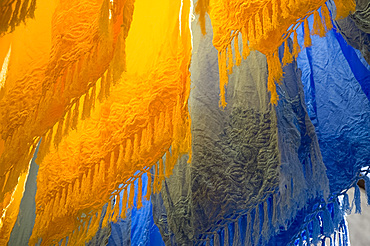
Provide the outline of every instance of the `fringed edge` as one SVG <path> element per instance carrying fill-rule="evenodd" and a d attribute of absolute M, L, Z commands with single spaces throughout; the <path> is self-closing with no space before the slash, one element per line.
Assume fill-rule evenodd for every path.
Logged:
<path fill-rule="evenodd" d="M 350 214 L 354 206 L 356 207 L 355 213 L 361 213 L 361 193 L 358 184 L 358 180 L 364 179 L 365 183 L 365 190 L 369 204 L 370 190 L 370 181 L 369 176 L 370 172 L 370 168 L 368 167 L 361 171 L 357 178 L 353 181 L 349 188 L 344 190 L 342 193 L 335 195 L 329 199 L 327 203 L 323 202 L 318 205 L 317 209 L 305 217 L 303 225 L 297 234 L 292 238 L 291 242 L 300 242 L 302 237 L 302 233 L 305 232 L 307 241 L 314 245 L 348 245 L 348 231 L 344 217 L 344 215 Z M 353 199 L 350 204 L 349 199 L 347 192 L 352 186 L 355 190 Z"/>
<path fill-rule="evenodd" d="M 207 230 L 207 233 L 201 235 L 199 240 L 196 243 L 196 245 L 221 245 L 221 241 L 224 245 L 228 245 L 232 242 L 236 245 L 262 245 L 269 240 L 269 236 L 271 232 L 275 232 L 276 226 L 271 223 L 273 216 L 273 211 L 276 210 L 272 207 L 275 203 L 276 196 L 273 194 L 269 194 L 262 202 L 251 208 L 246 212 L 242 214 L 233 216 L 232 218 L 214 228 Z M 234 236 L 231 239 L 231 231 Z"/>
<path fill-rule="evenodd" d="M 225 108 L 227 104 L 226 99 L 226 89 L 228 82 L 228 77 L 233 71 L 234 64 L 238 66 L 241 64 L 241 58 L 246 59 L 249 55 L 252 48 L 256 46 L 257 39 L 268 36 L 269 31 L 275 27 L 278 23 L 278 15 L 280 14 L 286 19 L 289 15 L 289 10 L 294 4 L 294 0 L 283 0 L 280 4 L 277 0 L 273 0 L 272 2 L 265 5 L 262 9 L 262 15 L 258 12 L 248 19 L 243 27 L 239 30 L 233 30 L 228 44 L 219 49 L 218 57 L 220 85 L 220 100 L 219 104 L 220 108 Z M 298 40 L 296 29 L 303 24 L 304 32 L 304 47 L 310 47 L 312 44 L 311 35 L 318 35 L 321 37 L 325 36 L 326 32 L 332 29 L 332 25 L 330 13 L 325 3 L 323 5 L 297 22 L 293 29 L 288 30 L 282 42 L 284 45 L 284 54 L 282 64 L 277 63 L 276 55 L 278 51 L 275 51 L 270 54 L 266 54 L 269 69 L 268 86 L 268 90 L 271 94 L 270 104 L 277 105 L 278 98 L 275 82 L 280 83 L 282 76 L 282 68 L 293 61 L 294 56 L 296 58 L 301 50 Z M 308 16 L 314 15 L 314 24 L 311 32 L 308 22 Z M 293 47 L 291 51 L 288 45 L 288 38 L 292 33 L 294 34 L 293 41 Z M 240 55 L 239 44 L 239 33 L 242 33 L 242 55 Z M 234 42 L 234 46 L 235 64 L 233 60 L 232 42 Z M 321 7 L 321 15 L 318 13 Z"/>
<path fill-rule="evenodd" d="M 12 32 L 16 29 L 14 28 L 22 23 L 20 22 L 25 22 L 27 18 L 34 18 L 34 14 L 36 7 L 36 0 L 16 0 L 18 1 L 14 1 L 9 4 L 5 4 L 5 2 L 0 8 L 1 17 L 0 20 L 0 37 L 5 34 L 9 32 Z"/>
<path fill-rule="evenodd" d="M 161 191 L 163 182 L 165 178 L 170 176 L 175 165 L 178 159 L 181 155 L 190 151 L 190 138 L 183 129 L 185 127 L 182 122 L 178 122 L 178 118 L 185 118 L 182 114 L 180 100 L 179 97 L 172 113 L 169 108 L 151 121 L 131 138 L 125 139 L 123 143 L 113 147 L 109 153 L 91 168 L 87 169 L 81 177 L 68 184 L 61 184 L 62 188 L 57 192 L 53 193 L 53 197 L 50 197 L 44 207 L 44 210 L 37 214 L 38 220 L 38 224 L 34 224 L 36 228 L 43 228 L 48 227 L 50 223 L 54 223 L 56 217 L 67 216 L 70 207 L 76 207 L 80 196 L 86 201 L 92 190 L 100 190 L 102 185 L 108 185 L 118 178 L 122 178 L 128 170 L 133 170 L 132 165 L 138 165 L 140 171 L 127 175 L 131 177 L 127 180 L 123 180 L 124 185 L 121 187 L 112 187 L 111 200 L 117 200 L 114 206 L 109 202 L 106 215 L 103 220 L 103 227 L 108 223 L 125 217 L 126 209 L 136 205 L 139 210 L 142 206 L 143 193 L 142 176 L 146 172 L 148 176 L 147 192 L 144 198 L 149 200 L 151 192 L 156 193 Z M 170 134 L 172 132 L 174 140 L 168 150 L 164 151 L 159 159 L 154 165 L 148 166 L 142 166 L 139 156 L 144 154 L 152 149 L 154 145 L 162 141 L 163 136 Z M 79 225 L 87 232 L 75 231 L 68 236 L 73 243 L 80 242 L 84 242 L 88 240 L 87 235 L 93 235 L 96 231 L 86 228 L 86 225 Z M 53 127 L 45 138 L 45 143 L 44 147 L 50 145 L 53 140 Z M 31 244 L 36 242 L 42 235 L 34 234 L 30 240 Z M 134 183 L 137 180 L 139 189 L 134 200 L 134 192 L 135 194 Z M 79 219 L 84 221 L 92 216 L 85 215 Z M 154 171 L 154 179 L 148 170 L 153 167 Z M 64 132 L 58 125 L 57 132 Z M 122 204 L 122 211 L 119 211 L 118 204 Z M 123 195 L 119 194 L 124 189 Z M 139 163 L 133 163 L 134 160 Z"/>

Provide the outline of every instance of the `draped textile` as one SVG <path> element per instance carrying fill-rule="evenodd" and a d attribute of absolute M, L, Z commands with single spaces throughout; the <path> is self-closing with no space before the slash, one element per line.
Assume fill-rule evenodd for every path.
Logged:
<path fill-rule="evenodd" d="M 335 5 L 321 1 L 274 0 L 270 1 L 198 1 L 194 10 L 199 14 L 200 27 L 194 22 L 190 33 L 191 1 L 168 1 L 133 0 L 117 1 L 64 0 L 37 3 L 34 19 L 27 20 L 26 26 L 10 24 L 12 33 L 6 31 L 0 42 L 0 56 L 4 61 L 0 76 L 0 159 L 1 243 L 6 244 L 13 233 L 18 235 L 14 225 L 24 207 L 20 206 L 27 179 L 30 159 L 34 155 L 37 144 L 41 142 L 36 162 L 40 165 L 35 198 L 35 219 L 29 244 L 62 244 L 75 245 L 86 244 L 227 245 L 279 245 L 330 240 L 346 243 L 346 231 L 343 213 L 351 208 L 345 190 L 352 186 L 356 187 L 355 196 L 356 212 L 361 210 L 357 180 L 365 177 L 367 171 L 359 172 L 369 162 L 368 67 L 359 52 L 346 48 L 346 41 L 336 32 L 331 32 L 332 25 L 330 12 L 337 17 L 335 24 L 349 43 L 359 48 L 366 60 L 368 43 L 352 39 L 350 24 L 357 23 L 359 36 L 366 40 L 365 12 L 357 11 L 350 19 L 340 20 L 356 7 L 352 1 L 335 0 Z M 341 182 L 334 178 L 339 172 L 345 178 Z M 323 61 L 330 65 L 330 69 L 321 67 Z M 335 117 L 340 112 L 346 112 L 346 117 Z M 338 59 L 333 61 L 330 54 Z"/>

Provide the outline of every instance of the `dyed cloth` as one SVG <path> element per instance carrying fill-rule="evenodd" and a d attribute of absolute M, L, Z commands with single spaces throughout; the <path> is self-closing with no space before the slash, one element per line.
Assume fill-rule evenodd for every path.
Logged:
<path fill-rule="evenodd" d="M 363 177 L 369 194 L 370 181 L 366 176 L 370 158 L 370 82 L 368 13 L 370 5 L 361 1 L 357 2 L 356 13 L 344 19 L 355 8 L 352 1 L 337 0 L 333 2 L 288 0 L 255 1 L 233 0 L 198 1 L 194 3 L 197 15 L 193 21 L 191 1 L 148 0 L 118 1 L 63 0 L 58 2 L 36 2 L 35 19 L 31 19 L 34 1 L 11 1 L 0 6 L 16 17 L 3 17 L 0 57 L 4 62 L 0 82 L 0 185 L 1 225 L 0 244 L 21 245 L 300 245 L 310 242 L 315 244 L 347 245 L 348 238 L 344 215 L 353 208 L 361 212 L 360 195 L 357 181 Z M 356 187 L 354 201 L 349 201 L 346 192 L 349 187 Z M 332 23 L 330 15 L 338 17 Z"/>

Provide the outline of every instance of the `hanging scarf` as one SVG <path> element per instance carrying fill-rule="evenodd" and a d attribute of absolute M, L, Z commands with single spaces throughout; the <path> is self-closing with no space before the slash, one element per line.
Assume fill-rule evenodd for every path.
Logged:
<path fill-rule="evenodd" d="M 307 20 L 309 16 L 314 15 L 315 22 L 313 27 L 312 34 L 317 35 L 324 36 L 326 31 L 332 28 L 329 11 L 324 0 L 320 1 L 300 1 L 290 0 L 252 1 L 240 0 L 230 1 L 216 0 L 212 1 L 204 0 L 198 1 L 196 10 L 202 15 L 199 20 L 204 31 L 204 16 L 205 12 L 209 11 L 214 35 L 213 40 L 213 44 L 219 52 L 218 56 L 220 76 L 220 107 L 226 107 L 225 91 L 228 81 L 228 74 L 232 73 L 234 63 L 233 56 L 235 56 L 235 64 L 240 65 L 242 55 L 244 59 L 249 55 L 250 50 L 257 50 L 265 54 L 268 62 L 269 75 L 268 80 L 268 89 L 271 94 L 271 103 L 276 105 L 278 99 L 275 82 L 280 82 L 283 75 L 282 68 L 277 52 L 278 48 L 285 42 L 285 47 L 287 47 L 287 39 L 300 25 L 304 25 L 305 29 L 305 36 L 304 47 L 309 47 L 311 43 L 310 31 Z M 336 0 L 337 12 L 337 18 L 343 18 L 347 16 L 350 11 L 354 11 L 355 4 L 352 0 L 348 1 Z M 285 65 L 292 62 L 292 58 L 297 56 L 300 50 L 300 47 L 296 38 L 294 38 L 293 52 L 286 49 L 282 63 Z M 243 41 L 241 54 L 238 41 L 241 35 Z M 321 10 L 322 18 L 317 10 Z"/>

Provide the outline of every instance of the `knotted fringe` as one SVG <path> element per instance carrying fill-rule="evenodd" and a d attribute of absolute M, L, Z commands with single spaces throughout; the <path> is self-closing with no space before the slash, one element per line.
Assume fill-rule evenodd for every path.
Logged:
<path fill-rule="evenodd" d="M 297 242 L 301 243 L 302 235 L 313 245 L 334 245 L 348 245 L 348 231 L 343 217 L 345 213 L 350 214 L 354 203 L 356 207 L 356 213 L 361 213 L 361 204 L 360 191 L 357 185 L 357 180 L 354 180 L 353 185 L 355 190 L 353 199 L 350 204 L 347 190 L 338 196 L 334 197 L 326 204 L 324 203 L 319 205 L 319 209 L 308 215 L 304 219 L 304 223 L 301 230 L 292 238 L 292 242 Z M 366 184 L 370 179 L 367 177 L 368 169 L 365 174 L 361 174 L 359 178 L 365 179 L 365 188 L 370 184 Z M 369 188 L 365 191 L 369 194 Z M 337 197 L 343 197 L 340 199 Z"/>
<path fill-rule="evenodd" d="M 34 18 L 34 14 L 36 7 L 36 0 L 17 0 L 15 1 L 3 1 L 0 5 L 0 11 L 1 15 L 0 22 L 0 37 L 9 31 L 12 32 L 14 31 L 16 26 L 18 26 L 21 22 L 25 22 L 26 18 Z"/>
<path fill-rule="evenodd" d="M 232 72 L 233 62 L 233 53 L 231 43 L 234 42 L 235 64 L 238 65 L 241 63 L 239 47 L 239 32 L 242 32 L 242 38 L 243 50 L 242 55 L 243 59 L 247 58 L 251 49 L 259 50 L 265 54 L 267 58 L 269 74 L 268 79 L 268 89 L 271 94 L 271 103 L 276 105 L 278 99 L 275 82 L 279 83 L 282 77 L 282 67 L 292 62 L 293 57 L 297 57 L 301 49 L 299 45 L 297 35 L 295 30 L 301 25 L 303 25 L 304 31 L 304 47 L 308 47 L 312 45 L 311 35 L 317 35 L 324 37 L 326 32 L 332 29 L 332 25 L 329 11 L 324 1 L 321 1 L 312 5 L 314 8 L 304 16 L 298 17 L 296 22 L 283 33 L 283 38 L 275 44 L 268 45 L 267 42 L 271 34 L 274 38 L 278 30 L 280 21 L 286 23 L 286 20 L 293 19 L 296 10 L 302 6 L 296 6 L 295 0 L 272 0 L 260 7 L 260 10 L 253 13 L 243 19 L 239 20 L 241 26 L 240 29 L 233 30 L 231 34 L 231 38 L 223 38 L 214 42 L 215 46 L 219 52 L 218 56 L 220 84 L 220 107 L 225 108 L 227 104 L 225 96 L 228 77 Z M 344 17 L 351 11 L 353 11 L 353 0 L 348 0 L 349 3 L 348 7 L 344 7 L 344 1 L 347 2 L 347 0 L 335 0 L 340 16 Z M 278 47 L 284 42 L 284 54 L 282 64 L 276 60 Z M 291 52 L 288 46 L 288 38 L 294 32 L 293 48 Z M 314 22 L 312 32 L 310 30 L 308 19 L 313 14 Z M 208 1 L 200 1 L 203 9 L 208 9 L 208 6 L 202 6 Z M 205 19 L 201 14 L 200 19 Z M 218 10 L 211 10 L 217 13 Z M 214 30 L 217 35 L 217 30 Z M 319 8 L 321 12 L 320 17 Z"/>
<path fill-rule="evenodd" d="M 42 161 L 44 156 L 49 152 L 51 140 L 54 144 L 55 148 L 57 148 L 64 136 L 68 136 L 69 132 L 72 130 L 76 130 L 78 125 L 79 119 L 84 120 L 88 119 L 95 107 L 96 98 L 98 98 L 101 103 L 110 96 L 109 95 L 111 88 L 110 84 L 114 83 L 117 84 L 117 81 L 113 81 L 113 77 L 111 75 L 110 69 L 106 69 L 108 70 L 85 92 L 80 98 L 76 98 L 69 107 L 69 109 L 61 119 L 59 120 L 57 129 L 55 131 L 55 135 L 52 134 L 55 127 L 51 128 L 46 135 L 49 136 L 47 141 L 42 142 L 38 156 L 38 162 Z M 100 87 L 100 91 L 99 95 L 96 95 L 97 88 L 98 84 Z M 84 101 L 81 105 L 80 101 Z M 66 77 L 72 77 L 67 75 Z"/>
<path fill-rule="evenodd" d="M 102 214 L 102 210 L 85 215 L 80 219 L 81 223 L 78 227 L 78 230 L 74 230 L 71 234 L 64 238 L 66 242 L 68 237 L 68 245 L 80 245 L 92 239 L 100 227 L 104 227 L 111 222 L 116 223 L 120 218 L 125 219 L 127 210 L 135 206 L 139 210 L 142 206 L 142 192 L 143 184 L 142 177 L 139 176 L 115 195 L 113 196 L 111 200 L 107 205 L 106 212 Z M 43 214 L 52 214 L 55 210 L 60 214 L 58 215 L 68 214 L 68 207 L 73 205 L 76 200 L 73 200 L 75 196 L 79 196 L 87 194 L 85 189 L 91 189 L 91 187 L 97 187 L 90 183 L 92 182 L 96 183 L 92 177 L 91 171 L 89 171 L 88 176 L 84 175 L 80 183 L 78 179 L 74 184 L 69 184 L 68 188 L 64 188 L 61 193 L 57 193 L 53 199 L 47 203 L 44 211 L 41 215 L 39 214 L 36 216 L 43 216 L 44 220 L 35 220 L 42 224 L 34 226 L 48 226 L 49 224 L 55 217 L 48 218 Z M 94 171 L 100 173 L 98 179 L 104 178 L 103 170 L 106 163 L 102 162 L 99 167 L 96 167 Z M 150 174 L 148 174 L 148 187 L 150 187 Z M 135 188 L 136 184 L 138 188 L 135 196 Z M 100 225 L 98 221 L 102 221 Z"/>
<path fill-rule="evenodd" d="M 141 174 L 148 173 L 148 179 L 147 190 L 145 198 L 150 200 L 150 194 L 152 190 L 156 193 L 160 192 L 164 178 L 170 176 L 180 154 L 185 152 L 189 147 L 190 140 L 186 139 L 191 135 L 182 136 L 187 133 L 178 128 L 184 127 L 181 122 L 176 122 L 175 117 L 180 117 L 176 114 L 181 114 L 179 99 L 172 113 L 168 109 L 160 113 L 154 120 L 154 125 L 151 121 L 137 133 L 131 138 L 126 139 L 125 142 L 114 147 L 100 162 L 84 172 L 82 176 L 71 183 L 62 185 L 58 192 L 48 193 L 50 196 L 42 201 L 47 201 L 45 208 L 42 212 L 37 212 L 37 222 L 34 228 L 44 228 L 49 227 L 56 222 L 57 218 L 71 216 L 69 213 L 70 208 L 79 206 L 79 200 L 87 201 L 91 195 L 102 189 L 101 186 L 109 186 L 119 177 L 135 177 L 123 182 L 124 186 L 120 189 L 116 187 L 109 188 L 111 189 L 123 190 L 122 196 L 119 192 L 113 192 L 112 199 L 115 198 L 116 202 L 108 205 L 106 213 L 103 218 L 103 227 L 111 221 L 117 221 L 119 217 L 125 218 L 126 206 L 131 209 L 135 204 L 138 209 L 142 207 L 142 191 L 143 187 Z M 175 140 L 170 147 L 171 151 L 165 151 L 154 166 L 154 182 L 152 182 L 152 176 L 148 172 L 151 166 L 141 166 L 144 164 L 138 162 L 139 156 L 144 155 L 153 150 L 155 144 L 162 143 L 162 137 L 166 135 L 172 131 Z M 96 233 L 98 227 L 87 227 L 88 223 L 80 223 L 80 229 L 67 236 L 71 239 L 67 245 L 72 245 L 77 242 L 86 242 L 90 237 Z M 53 140 L 53 129 L 51 129 L 45 139 L 45 146 L 48 146 Z M 37 242 L 38 238 L 42 237 L 41 232 L 37 231 L 38 234 L 33 235 L 30 241 L 30 244 Z M 80 218 L 85 222 L 93 219 L 94 214 L 87 214 Z M 141 171 L 138 173 L 126 173 L 130 170 L 137 170 L 136 165 Z M 134 197 L 135 190 L 134 185 L 137 179 L 137 188 L 136 200 Z M 61 134 L 63 130 L 58 125 L 56 131 Z M 119 204 L 122 204 L 122 210 L 120 214 Z M 54 143 L 57 141 L 54 135 Z M 94 207 L 93 211 L 99 211 Z M 51 243 L 49 240 L 44 243 Z"/>
<path fill-rule="evenodd" d="M 220 245 L 220 239 L 224 245 L 231 245 L 231 233 L 233 234 L 232 241 L 232 245 L 263 245 L 268 244 L 270 239 L 274 236 L 280 226 L 274 221 L 276 216 L 277 205 L 277 195 L 274 193 L 268 197 L 261 203 L 244 214 L 240 215 L 235 219 L 229 221 L 225 224 L 221 225 L 208 234 L 204 235 L 200 241 L 200 245 L 212 245 L 212 239 L 215 245 Z M 343 196 L 343 200 L 336 197 L 332 198 L 326 203 L 317 204 L 317 208 L 303 219 L 303 223 L 297 234 L 292 237 L 291 243 L 297 245 L 348 245 L 348 231 L 343 216 L 345 212 L 348 213 L 351 209 L 347 193 L 346 192 L 338 196 Z M 361 206 L 360 201 L 360 195 L 355 195 L 352 202 L 356 204 L 356 208 Z M 365 186 L 369 186 L 370 179 L 365 175 L 359 177 L 365 179 Z M 358 188 L 355 184 L 355 193 L 359 192 Z M 368 189 L 366 192 L 369 193 Z"/>
<path fill-rule="evenodd" d="M 205 15 L 208 11 L 209 4 L 209 0 L 198 0 L 196 5 L 195 8 L 195 13 L 199 15 L 199 21 L 201 29 L 202 34 L 204 35 L 206 34 L 205 19 Z"/>
<path fill-rule="evenodd" d="M 244 245 L 248 246 L 257 245 L 263 245 L 269 240 L 271 235 L 270 233 L 274 231 L 276 227 L 272 225 L 271 220 L 273 217 L 273 211 L 277 209 L 273 208 L 274 201 L 274 195 L 270 195 L 267 199 L 245 213 L 238 216 L 234 219 L 229 220 L 228 222 L 214 229 L 210 232 L 202 236 L 201 235 L 200 245 L 206 245 L 214 243 L 213 245 L 222 245 L 219 243 L 223 242 L 223 245 Z"/>

